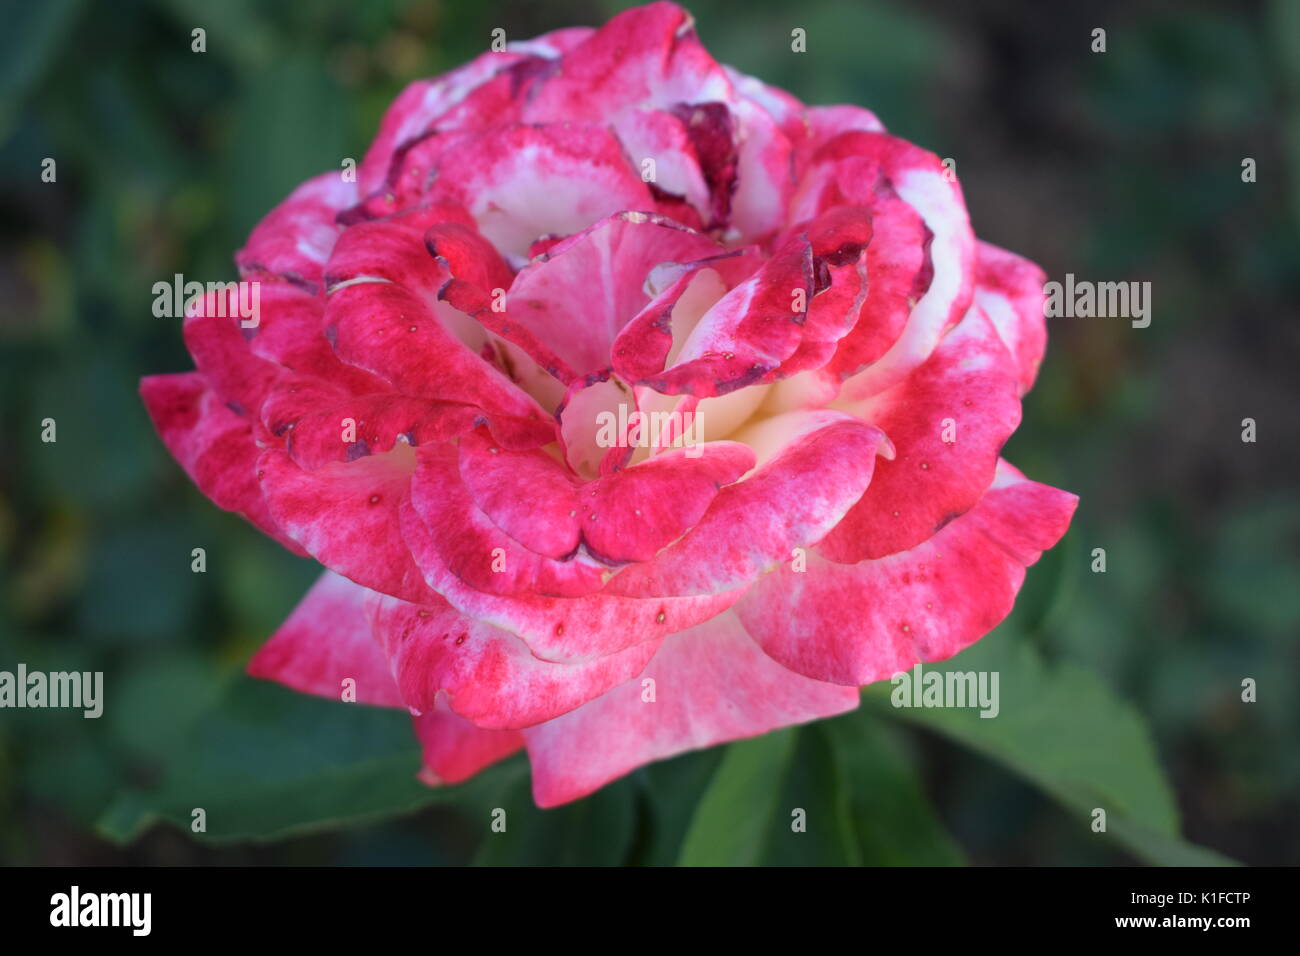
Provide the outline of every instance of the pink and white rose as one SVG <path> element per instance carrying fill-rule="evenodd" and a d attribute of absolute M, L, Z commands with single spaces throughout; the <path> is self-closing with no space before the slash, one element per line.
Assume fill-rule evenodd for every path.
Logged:
<path fill-rule="evenodd" d="M 937 156 L 888 133 L 872 113 L 852 106 L 812 107 L 712 60 L 682 8 L 661 2 L 622 13 L 601 29 L 564 29 L 484 55 L 447 75 L 411 84 L 392 105 L 352 182 L 335 170 L 305 182 L 255 228 L 236 260 L 242 280 L 260 283 L 260 318 L 248 329 L 210 294 L 190 305 L 183 331 L 196 371 L 145 378 L 140 390 L 162 439 L 206 496 L 327 570 L 249 666 L 250 673 L 335 699 L 350 677 L 362 702 L 411 711 L 429 784 L 453 783 L 522 748 L 529 754 L 536 803 L 547 807 L 576 799 L 650 761 L 854 709 L 862 686 L 963 650 L 1007 616 L 1028 567 L 1067 530 L 1076 497 L 1030 480 L 999 457 L 1044 354 L 1043 275 L 1034 264 L 974 238 L 959 186 Z M 656 442 L 602 439 L 601 423 L 660 414 L 693 424 Z"/>

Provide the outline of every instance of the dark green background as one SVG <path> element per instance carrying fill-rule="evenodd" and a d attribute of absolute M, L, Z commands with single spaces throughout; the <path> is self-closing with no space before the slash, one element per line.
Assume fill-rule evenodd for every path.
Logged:
<path fill-rule="evenodd" d="M 295 604 L 317 572 L 201 497 L 155 439 L 134 390 L 140 375 L 191 368 L 176 322 L 152 317 L 152 283 L 172 277 L 233 278 L 232 254 L 257 220 L 302 179 L 364 153 L 384 108 L 407 81 L 451 68 L 484 49 L 495 26 L 517 39 L 563 25 L 603 22 L 615 6 L 596 2 L 254 2 L 247 0 L 0 3 L 0 401 L 0 667 L 105 670 L 107 705 L 98 722 L 67 711 L 0 711 L 0 860 L 13 863 L 811 862 L 1033 864 L 1203 861 L 1198 845 L 1250 864 L 1300 863 L 1300 686 L 1296 395 L 1300 136 L 1300 3 L 695 2 L 699 34 L 717 57 L 815 103 L 854 102 L 873 108 L 891 130 L 955 160 L 978 234 L 1038 260 L 1051 276 L 1152 282 L 1155 318 L 1143 331 L 1115 319 L 1053 319 L 1048 358 L 1007 455 L 1031 475 L 1081 495 L 1077 521 L 1061 546 L 1035 567 L 1011 621 L 954 663 L 1002 671 L 1003 717 L 893 712 L 876 689 L 861 714 L 653 766 L 574 806 L 542 814 L 530 807 L 525 766 L 517 759 L 459 790 L 432 792 L 410 781 L 418 758 L 403 715 L 313 700 L 238 676 L 243 662 Z M 207 840 L 188 835 L 189 807 L 208 809 Z M 807 809 L 809 832 L 792 839 L 787 807 Z M 509 835 L 488 835 L 491 808 L 509 809 Z M 208 573 L 190 573 L 190 548 L 207 548 Z M 1108 834 L 1090 832 L 1091 807 L 1111 814 Z M 791 28 L 808 30 L 808 53 L 790 53 Z M 1259 703 L 1239 701 L 1242 678 L 1258 680 Z M 1108 573 L 1089 572 L 1092 548 L 1107 549 Z M 58 420 L 57 444 L 38 440 L 44 417 Z M 1095 26 L 1108 29 L 1108 52 L 1089 52 Z M 1257 419 L 1258 443 L 1241 443 L 1242 418 Z M 207 53 L 189 51 L 193 27 L 207 29 Z M 57 158 L 57 183 L 39 181 L 45 156 Z M 1242 158 L 1257 160 L 1258 182 L 1241 182 Z"/>

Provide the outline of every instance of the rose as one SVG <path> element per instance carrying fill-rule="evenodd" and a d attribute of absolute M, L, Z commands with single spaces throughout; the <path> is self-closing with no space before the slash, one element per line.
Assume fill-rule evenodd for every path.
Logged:
<path fill-rule="evenodd" d="M 974 239 L 957 182 L 939 158 L 885 132 L 873 114 L 852 106 L 813 108 L 711 60 L 683 10 L 662 2 L 621 14 L 600 30 L 565 29 L 485 55 L 441 78 L 411 84 L 391 107 L 355 178 L 332 172 L 306 182 L 259 224 L 236 259 L 242 280 L 260 284 L 260 322 L 245 329 L 216 292 L 191 304 L 183 328 L 197 371 L 144 379 L 141 391 L 164 442 L 207 496 L 328 569 L 248 669 L 302 691 L 336 697 L 349 677 L 360 702 L 411 709 L 429 783 L 458 781 L 525 746 L 538 804 L 572 801 L 648 761 L 852 709 L 863 685 L 959 652 L 1008 614 L 1026 570 L 1066 529 L 1076 498 L 1031 481 L 999 458 L 1045 349 L 1041 273 L 1033 264 Z M 657 414 L 691 418 L 702 442 L 599 440 L 599 423 Z"/>

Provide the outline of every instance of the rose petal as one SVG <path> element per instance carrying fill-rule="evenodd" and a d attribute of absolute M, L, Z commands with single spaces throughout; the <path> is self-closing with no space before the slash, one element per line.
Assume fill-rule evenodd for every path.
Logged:
<path fill-rule="evenodd" d="M 347 393 L 364 394 L 382 390 L 385 386 L 380 378 L 341 361 L 326 337 L 324 327 L 325 297 L 323 292 L 311 292 L 289 282 L 260 280 L 260 320 L 255 329 L 240 329 L 253 355 L 277 364 L 298 377 L 309 377 L 328 382 Z"/>
<path fill-rule="evenodd" d="M 371 604 L 370 612 L 375 634 L 392 664 L 405 705 L 418 712 L 431 711 L 441 693 L 451 711 L 486 729 L 512 729 L 534 725 L 566 713 L 641 671 L 659 646 L 659 640 L 649 640 L 617 653 L 575 665 L 551 663 L 536 658 L 520 638 L 464 615 L 446 603 L 416 605 L 381 596 Z"/>
<path fill-rule="evenodd" d="M 728 613 L 666 639 L 643 673 L 568 714 L 523 731 L 531 764 L 534 800 L 543 809 L 575 800 L 642 765 L 682 753 L 849 711 L 858 706 L 858 690 L 808 679 L 783 668 L 760 650 L 733 614 Z M 653 700 L 647 700 L 648 687 L 653 686 Z"/>
<path fill-rule="evenodd" d="M 408 489 L 415 458 L 409 449 L 400 448 L 387 454 L 367 456 L 349 463 L 331 463 L 309 472 L 296 465 L 285 451 L 268 448 L 257 461 L 258 479 L 270 511 L 287 535 L 321 563 L 365 587 L 418 603 L 432 598 L 400 535 L 397 506 Z"/>
<path fill-rule="evenodd" d="M 739 145 L 737 159 L 737 180 L 729 222 L 734 234 L 743 242 L 758 242 L 778 231 L 784 224 L 784 218 L 795 185 L 793 176 L 794 154 L 790 139 L 769 112 L 751 100 L 742 98 L 736 106 L 739 129 Z"/>
<path fill-rule="evenodd" d="M 967 310 L 974 292 L 975 243 L 959 184 L 938 157 L 903 140 L 882 133 L 848 132 L 834 138 L 818 151 L 819 162 L 863 156 L 878 166 L 900 198 L 918 212 L 932 236 L 928 249 L 932 272 L 928 287 L 915 305 L 899 338 L 877 362 L 845 384 L 845 393 L 853 397 L 875 393 L 901 380 L 932 353 L 944 331 L 957 323 Z"/>
<path fill-rule="evenodd" d="M 476 434 L 460 441 L 459 473 L 476 506 L 497 526 L 533 551 L 557 559 L 573 553 L 581 544 L 608 564 L 647 560 L 697 522 L 721 487 L 735 481 L 754 464 L 753 452 L 739 443 L 719 442 L 664 452 L 641 463 L 584 483 L 571 477 L 553 459 L 541 452 L 508 453 Z"/>
<path fill-rule="evenodd" d="M 661 109 L 643 108 L 625 111 L 614 122 L 615 131 L 629 158 L 644 180 L 651 171 L 653 175 L 648 181 L 661 205 L 668 196 L 690 205 L 702 229 L 711 213 L 710 189 L 685 122 L 679 116 Z M 671 217 L 688 226 L 680 214 Z"/>
<path fill-rule="evenodd" d="M 381 377 L 403 395 L 473 405 L 482 409 L 498 439 L 515 447 L 529 447 L 545 443 L 554 438 L 554 423 L 529 395 L 518 388 L 501 369 L 487 362 L 458 339 L 449 325 L 458 316 L 437 311 L 405 287 L 388 281 L 363 281 L 335 288 L 329 298 L 326 314 L 327 328 L 332 329 L 335 350 L 342 360 Z M 478 324 L 467 316 L 461 316 L 466 323 Z"/>
<path fill-rule="evenodd" d="M 659 597 L 640 599 L 598 593 L 576 598 L 549 597 L 530 594 L 499 596 L 472 588 L 450 571 L 409 499 L 400 507 L 402 536 L 419 561 L 427 583 L 461 612 L 521 637 L 537 657 L 559 663 L 574 663 L 612 654 L 646 640 L 662 637 L 704 621 L 733 605 L 743 591 L 685 597 Z"/>
<path fill-rule="evenodd" d="M 300 692 L 341 700 L 344 680 L 352 679 L 356 702 L 387 707 L 405 707 L 384 652 L 373 635 L 366 603 L 370 591 L 327 569 L 267 643 L 251 659 L 245 669 L 250 676 L 275 681 Z"/>
<path fill-rule="evenodd" d="M 575 597 L 597 592 L 610 572 L 605 564 L 578 550 L 554 559 L 528 550 L 499 528 L 478 508 L 460 476 L 455 448 L 433 447 L 419 450 L 418 464 L 411 483 L 410 500 L 427 534 L 418 542 L 409 542 L 421 568 L 436 567 L 448 571 L 466 585 L 478 591 L 496 595 L 532 594 L 556 597 Z"/>
<path fill-rule="evenodd" d="M 528 122 L 585 121 L 612 121 L 624 110 L 653 106 L 662 109 L 681 102 L 731 102 L 735 97 L 725 71 L 699 43 L 691 16 L 676 4 L 660 2 L 623 11 L 564 55 L 561 68 L 535 95 L 523 115 Z"/>
<path fill-rule="evenodd" d="M 665 264 L 652 271 L 647 280 L 648 291 L 656 293 L 640 312 L 627 322 L 613 343 L 611 367 L 624 382 L 649 381 L 660 375 L 677 357 L 704 315 L 732 288 L 749 278 L 761 265 L 760 257 L 751 250 L 735 250 L 680 264 Z"/>
<path fill-rule="evenodd" d="M 1028 566 L 1059 540 L 1067 528 L 1077 502 L 1075 495 L 1030 481 L 1005 462 L 999 468 L 998 477 L 977 506 L 911 550 L 851 565 L 832 563 L 812 554 L 802 574 L 788 565 L 761 579 L 737 606 L 736 613 L 761 647 L 781 664 L 809 677 L 849 685 L 864 685 L 909 669 L 918 661 L 938 661 L 952 656 L 990 631 L 1010 612 Z"/>
<path fill-rule="evenodd" d="M 242 328 L 243 321 L 260 321 L 260 285 L 256 294 L 258 305 L 256 319 L 243 320 L 241 311 L 251 311 L 253 293 L 247 285 L 241 294 L 232 282 L 226 290 L 210 291 L 188 303 L 183 326 L 185 344 L 208 385 L 224 400 L 249 413 L 255 413 L 280 373 L 280 367 L 251 353 L 246 333 L 253 330 Z"/>
<path fill-rule="evenodd" d="M 345 181 L 340 170 L 321 174 L 303 183 L 259 223 L 235 258 L 241 274 L 246 280 L 265 276 L 278 276 L 318 292 L 324 267 L 341 229 L 336 220 L 338 213 L 355 203 L 358 194 L 356 183 Z"/>
<path fill-rule="evenodd" d="M 545 234 L 573 234 L 612 214 L 627 210 L 648 210 L 654 205 L 649 190 L 631 167 L 617 139 L 607 127 L 583 123 L 545 126 L 516 125 L 461 137 L 442 157 L 429 195 L 432 201 L 457 203 L 471 212 L 482 234 L 507 258 L 522 262 L 532 242 Z"/>
<path fill-rule="evenodd" d="M 365 456 L 386 453 L 399 444 L 418 446 L 440 443 L 470 431 L 481 419 L 481 411 L 471 405 L 431 401 L 388 393 L 352 397 L 304 386 L 295 394 L 287 387 L 267 401 L 263 408 L 264 420 L 271 432 L 285 436 L 285 448 L 300 467 L 311 470 L 332 462 L 349 462 Z"/>
<path fill-rule="evenodd" d="M 726 394 L 743 387 L 767 383 L 823 364 L 833 355 L 837 343 L 853 329 L 868 291 L 864 251 L 871 239 L 871 221 L 865 208 L 841 207 L 828 211 L 787 238 L 777 252 L 755 273 L 716 302 L 694 326 L 669 370 L 644 376 L 637 381 L 666 394 L 688 393 L 703 398 Z"/>
<path fill-rule="evenodd" d="M 1046 274 L 1034 263 L 988 243 L 980 242 L 978 246 L 976 301 L 993 323 L 999 335 L 1017 361 L 1020 371 L 1021 394 L 1027 393 L 1033 385 L 1045 351 L 1047 336 L 1044 308 Z"/>
<path fill-rule="evenodd" d="M 414 730 L 423 750 L 423 766 L 418 775 L 421 781 L 431 786 L 457 784 L 473 776 L 486 767 L 512 754 L 524 744 L 519 731 L 483 729 L 445 709 L 434 709 L 413 718 Z"/>
<path fill-rule="evenodd" d="M 150 376 L 141 380 L 140 392 L 154 425 L 164 444 L 203 493 L 222 509 L 238 512 L 264 532 L 298 555 L 305 553 L 281 528 L 272 515 L 258 485 L 256 464 L 260 451 L 254 443 L 250 421 L 233 411 L 209 388 L 200 372 Z"/>
<path fill-rule="evenodd" d="M 540 49 L 536 51 L 524 49 L 483 53 L 468 63 L 439 77 L 416 81 L 408 85 L 386 111 L 376 136 L 358 170 L 358 184 L 361 194 L 368 194 L 382 186 L 391 176 L 395 158 L 400 161 L 401 147 L 420 137 L 442 116 L 483 84 L 502 71 L 541 54 Z M 495 117 L 483 116 L 484 124 Z"/>
<path fill-rule="evenodd" d="M 509 292 L 507 310 L 511 322 L 521 324 L 552 349 L 577 372 L 591 372 L 609 365 L 612 345 L 625 324 L 651 301 L 644 288 L 653 268 L 664 262 L 691 262 L 723 251 L 715 241 L 662 217 L 622 211 L 555 245 L 542 257 L 521 270 Z"/>
<path fill-rule="evenodd" d="M 826 411 L 804 414 L 787 447 L 748 478 L 722 489 L 698 525 L 650 563 L 628 567 L 610 581 L 606 592 L 633 596 L 719 594 L 743 587 L 791 556 L 793 549 L 811 547 L 835 526 L 868 486 L 884 435 L 877 429 L 839 413 Z"/>
<path fill-rule="evenodd" d="M 942 526 L 975 505 L 993 478 L 1001 448 L 1018 425 L 1021 417 L 1017 367 L 982 310 L 974 306 L 960 325 L 948 333 L 928 360 L 903 382 L 869 400 L 843 406 L 884 431 L 897 451 L 893 460 L 880 463 L 869 489 L 817 549 L 828 559 L 848 564 L 906 550 L 931 537 Z"/>

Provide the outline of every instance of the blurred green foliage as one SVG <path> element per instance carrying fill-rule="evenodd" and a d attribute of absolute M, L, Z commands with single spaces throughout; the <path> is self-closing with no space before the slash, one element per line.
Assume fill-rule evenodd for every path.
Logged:
<path fill-rule="evenodd" d="M 455 789 L 431 790 L 413 782 L 419 754 L 404 715 L 329 704 L 242 677 L 241 664 L 298 601 L 317 571 L 204 500 L 160 447 L 134 392 L 140 375 L 190 368 L 176 323 L 152 317 L 152 283 L 174 275 L 230 276 L 232 254 L 257 220 L 302 179 L 364 153 L 384 108 L 408 80 L 446 70 L 484 49 L 495 26 L 513 38 L 606 18 L 618 6 L 575 0 L 542 3 L 344 2 L 12 0 L 0 12 L 0 174 L 16 187 L 0 198 L 0 438 L 0 668 L 105 670 L 110 703 L 99 721 L 70 712 L 0 711 L 0 860 L 18 863 L 1089 863 L 1217 861 L 1194 843 L 1248 863 L 1300 863 L 1300 717 L 1296 367 L 1300 205 L 1300 6 L 1285 0 L 1212 5 L 917 2 L 691 3 L 702 38 L 719 58 L 813 102 L 854 102 L 873 108 L 891 129 L 955 161 L 980 236 L 1038 259 L 1051 275 L 1152 281 L 1156 317 L 1143 331 L 1113 320 L 1056 320 L 1047 361 L 1007 455 L 1033 477 L 1079 493 L 1083 502 L 1071 534 L 1033 570 L 1010 622 L 950 665 L 1002 671 L 1003 715 L 989 722 L 968 711 L 894 711 L 883 686 L 867 691 L 862 712 L 650 766 L 570 807 L 536 811 L 518 757 Z M 210 811 L 204 840 L 189 837 L 191 807 Z M 1090 832 L 1091 807 L 1110 807 L 1110 833 Z M 509 834 L 488 835 L 491 808 L 508 809 Z M 805 808 L 809 832 L 792 838 L 787 807 Z M 208 573 L 190 573 L 190 549 L 207 548 Z M 1088 51 L 1093 27 L 1108 29 L 1107 53 Z M 790 53 L 791 28 L 807 30 L 808 53 Z M 1240 703 L 1244 677 L 1259 682 L 1259 703 Z M 1240 442 L 1242 418 L 1258 420 L 1258 443 Z M 58 443 L 40 442 L 41 419 L 57 419 Z M 191 53 L 190 30 L 207 29 L 207 53 Z M 57 183 L 40 182 L 43 158 L 57 159 Z M 1257 160 L 1258 182 L 1241 182 L 1242 158 Z M 1107 573 L 1090 571 L 1095 547 L 1107 549 Z"/>

